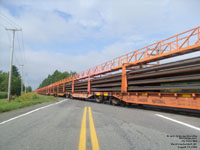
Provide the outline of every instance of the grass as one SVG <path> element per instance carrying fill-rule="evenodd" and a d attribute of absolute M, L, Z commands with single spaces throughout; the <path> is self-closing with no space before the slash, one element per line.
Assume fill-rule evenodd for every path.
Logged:
<path fill-rule="evenodd" d="M 0 99 L 7 98 L 7 92 L 0 92 Z"/>
<path fill-rule="evenodd" d="M 30 106 L 41 103 L 45 102 L 56 101 L 57 99 L 51 96 L 46 96 L 37 94 L 37 93 L 32 92 L 30 93 L 26 93 L 21 96 L 20 96 L 9 102 L 8 101 L 7 99 L 0 99 L 0 113 L 9 111 L 22 108 Z"/>

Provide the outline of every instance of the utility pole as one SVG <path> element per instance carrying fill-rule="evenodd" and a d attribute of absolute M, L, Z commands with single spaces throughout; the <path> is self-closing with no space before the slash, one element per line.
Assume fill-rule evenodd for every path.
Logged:
<path fill-rule="evenodd" d="M 27 86 L 26 77 L 28 76 L 27 73 L 24 73 L 24 79 L 23 77 L 24 81 L 25 91 L 26 94 L 27 90 L 26 87 L 27 89 L 26 84 Z"/>
<path fill-rule="evenodd" d="M 22 67 L 21 74 L 21 96 L 23 93 L 23 69 L 24 65 L 19 65 Z"/>
<path fill-rule="evenodd" d="M 13 57 L 14 46 L 14 42 L 15 32 L 17 31 L 21 31 L 21 29 L 10 29 L 6 28 L 6 30 L 11 31 L 12 31 L 12 35 L 11 48 L 10 64 L 10 66 L 9 78 L 8 83 L 8 101 L 12 100 L 11 99 L 11 85 L 12 71 Z"/>
<path fill-rule="evenodd" d="M 24 80 L 25 92 L 26 94 L 26 78 L 25 76 Z"/>

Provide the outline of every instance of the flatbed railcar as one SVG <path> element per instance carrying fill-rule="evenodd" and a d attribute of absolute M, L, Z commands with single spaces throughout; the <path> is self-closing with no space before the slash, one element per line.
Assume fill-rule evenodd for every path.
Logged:
<path fill-rule="evenodd" d="M 114 105 L 134 104 L 140 104 L 178 108 L 197 110 L 200 110 L 200 57 L 197 57 L 185 59 L 168 63 L 160 63 L 160 61 L 177 56 L 182 56 L 185 54 L 196 52 L 200 50 L 200 26 L 158 42 L 116 58 L 112 60 L 79 73 L 70 77 L 54 83 L 45 87 L 36 90 L 37 93 L 41 94 L 57 96 L 65 96 L 69 98 L 81 98 L 83 99 L 94 98 L 97 102 L 104 103 L 108 102 Z"/>

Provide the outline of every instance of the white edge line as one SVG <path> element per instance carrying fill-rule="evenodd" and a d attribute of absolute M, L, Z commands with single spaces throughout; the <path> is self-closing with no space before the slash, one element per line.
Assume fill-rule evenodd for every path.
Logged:
<path fill-rule="evenodd" d="M 194 126 L 180 121 L 167 117 L 159 114 L 155 114 L 155 115 L 166 119 L 172 121 L 183 125 L 189 127 L 193 129 L 195 129 L 199 131 L 200 131 L 200 128 Z"/>
<path fill-rule="evenodd" d="M 0 122 L 0 125 L 4 124 L 11 121 L 22 117 L 30 114 L 45 108 L 55 105 L 61 103 L 65 101 L 67 101 L 67 99 L 63 100 L 59 102 L 47 105 L 33 110 L 23 114 L 17 116 L 2 122 Z"/>

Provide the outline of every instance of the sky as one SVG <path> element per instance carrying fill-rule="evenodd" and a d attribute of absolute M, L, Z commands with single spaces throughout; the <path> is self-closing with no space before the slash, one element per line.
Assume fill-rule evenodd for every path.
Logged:
<path fill-rule="evenodd" d="M 7 72 L 9 71 L 10 51 L 10 46 L 12 35 L 10 31 L 6 31 L 5 28 L 21 28 L 22 32 L 16 32 L 14 54 L 14 64 L 19 68 L 20 64 L 24 64 L 24 68 L 26 84 L 32 86 L 33 90 L 37 88 L 44 78 L 51 74 L 56 70 L 63 71 L 73 71 L 80 72 L 94 66 L 102 63 L 111 59 L 127 53 L 174 35 L 198 26 L 200 25 L 199 17 L 200 11 L 199 7 L 200 5 L 200 0 L 110 0 L 36 0 L 0 0 L 0 70 Z"/>

